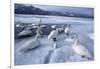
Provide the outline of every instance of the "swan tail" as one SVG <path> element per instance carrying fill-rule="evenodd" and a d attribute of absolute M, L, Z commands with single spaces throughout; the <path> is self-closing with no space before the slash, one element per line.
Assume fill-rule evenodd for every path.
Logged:
<path fill-rule="evenodd" d="M 88 60 L 95 60 L 91 57 L 87 57 Z"/>
<path fill-rule="evenodd" d="M 87 57 L 88 60 L 93 60 L 93 56 L 89 53 Z"/>
<path fill-rule="evenodd" d="M 89 60 L 93 60 L 93 57 L 91 56 L 84 56 L 86 55 L 82 56 L 82 58 L 85 58 Z"/>

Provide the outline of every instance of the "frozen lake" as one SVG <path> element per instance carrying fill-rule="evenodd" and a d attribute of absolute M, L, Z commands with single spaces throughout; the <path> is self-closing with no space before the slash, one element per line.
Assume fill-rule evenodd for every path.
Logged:
<path fill-rule="evenodd" d="M 84 23 L 88 24 L 86 23 L 91 24 L 93 24 L 93 19 L 89 18 L 83 18 L 73 17 L 69 17 L 57 16 L 53 16 L 39 15 L 25 15 L 19 14 L 21 15 L 16 14 L 18 15 L 15 15 L 15 22 L 29 23 L 35 23 L 35 24 L 39 22 L 39 21 L 41 17 L 42 21 L 41 23 L 46 24 L 51 23 L 49 24 L 55 23 L 53 24 L 57 24 L 61 23 L 59 24 L 64 23 L 64 24 L 67 23 L 73 23 L 71 24 L 75 23 L 75 24 L 79 23 L 86 24 Z"/>
<path fill-rule="evenodd" d="M 64 42 L 64 41 L 66 37 L 67 36 L 63 33 L 58 35 L 59 40 L 57 42 L 57 47 L 54 51 L 50 50 L 52 49 L 52 40 L 48 40 L 47 37 L 47 35 L 43 35 L 45 36 L 41 38 L 39 38 L 41 45 L 34 49 L 28 52 L 20 52 L 17 50 L 21 48 L 21 46 L 25 45 L 25 43 L 29 42 L 35 39 L 33 38 L 35 37 L 29 37 L 20 39 L 16 39 L 15 42 L 15 51 L 14 58 L 15 56 L 14 62 L 15 60 L 15 65 L 20 65 L 37 64 L 41 64 L 58 63 L 74 62 L 87 61 L 91 61 L 81 57 L 75 53 L 73 51 L 71 46 L 66 44 L 66 42 Z M 78 33 L 80 44 L 86 47 L 92 55 L 94 58 L 94 37 L 93 39 L 94 35 L 93 36 L 94 32 L 94 20 L 90 18 L 83 18 L 67 17 L 55 16 L 51 16 L 35 15 L 15 15 L 15 23 L 19 22 L 22 23 L 37 23 L 39 22 L 39 18 L 43 19 L 42 20 L 42 24 L 72 24 L 71 26 L 71 30 L 76 33 Z"/>

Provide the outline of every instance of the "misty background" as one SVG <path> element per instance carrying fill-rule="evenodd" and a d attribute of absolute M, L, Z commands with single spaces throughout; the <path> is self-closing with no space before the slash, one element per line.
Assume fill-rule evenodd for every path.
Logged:
<path fill-rule="evenodd" d="M 75 7 L 61 6 L 56 6 L 44 5 L 40 5 L 26 4 L 17 4 L 16 2 L 15 6 L 15 10 L 14 8 L 15 14 L 27 14 L 40 15 L 46 15 L 59 16 L 63 16 L 76 17 L 90 18 L 94 18 L 94 8 L 80 7 Z"/>

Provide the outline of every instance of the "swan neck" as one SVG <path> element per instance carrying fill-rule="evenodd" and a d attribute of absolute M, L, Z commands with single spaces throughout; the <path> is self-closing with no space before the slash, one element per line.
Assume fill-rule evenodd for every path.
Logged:
<path fill-rule="evenodd" d="M 73 45 L 73 46 L 77 46 L 78 44 L 78 40 L 76 38 L 75 41 Z"/>

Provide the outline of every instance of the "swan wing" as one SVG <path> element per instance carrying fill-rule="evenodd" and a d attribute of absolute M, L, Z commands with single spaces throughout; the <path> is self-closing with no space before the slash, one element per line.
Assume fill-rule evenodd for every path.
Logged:
<path fill-rule="evenodd" d="M 20 51 L 26 51 L 27 49 L 31 49 L 36 47 L 41 43 L 37 40 L 31 40 L 29 41 L 24 44 L 23 45 L 19 50 Z"/>
<path fill-rule="evenodd" d="M 78 46 L 74 46 L 73 48 L 76 53 L 82 56 L 84 55 L 85 56 L 89 56 L 90 55 L 88 50 L 83 46 L 81 45 L 76 45 Z"/>
<path fill-rule="evenodd" d="M 19 36 L 31 34 L 32 32 L 28 30 L 25 30 L 21 32 L 17 35 Z"/>

